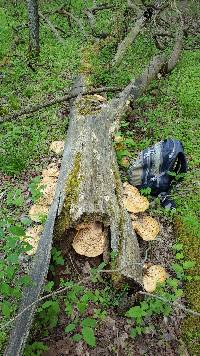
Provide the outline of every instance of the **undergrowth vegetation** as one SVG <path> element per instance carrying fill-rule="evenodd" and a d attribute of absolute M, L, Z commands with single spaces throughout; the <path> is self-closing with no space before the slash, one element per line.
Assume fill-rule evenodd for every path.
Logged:
<path fill-rule="evenodd" d="M 154 215 L 167 215 L 174 223 L 177 241 L 173 246 L 174 254 L 174 262 L 169 268 L 172 274 L 156 291 L 157 299 L 147 296 L 140 302 L 130 307 L 123 315 L 130 326 L 130 334 L 133 338 L 143 333 L 151 333 L 155 327 L 150 320 L 152 315 L 169 316 L 173 311 L 172 303 L 183 296 L 187 299 L 188 307 L 199 312 L 199 267 L 200 263 L 198 250 L 200 243 L 199 203 L 200 193 L 199 175 L 200 139 L 199 121 L 200 103 L 199 59 L 200 49 L 195 50 L 184 50 L 180 61 L 171 75 L 153 82 L 144 96 L 137 101 L 122 120 L 115 144 L 118 163 L 125 172 L 130 159 L 136 157 L 139 151 L 160 140 L 171 137 L 183 142 L 189 165 L 189 171 L 184 180 L 173 193 L 177 206 L 176 213 L 172 216 L 156 205 L 153 210 Z M 0 77 L 1 87 L 0 114 L 5 115 L 29 105 L 35 104 L 60 96 L 70 88 L 80 70 L 83 52 L 90 64 L 87 69 L 91 75 L 91 85 L 96 86 L 123 86 L 144 69 L 152 56 L 158 52 L 152 40 L 146 32 L 138 36 L 133 46 L 129 48 L 122 62 L 118 68 L 111 69 L 109 64 L 117 48 L 117 44 L 123 37 L 126 30 L 127 21 L 121 14 L 124 1 L 115 1 L 122 9 L 113 13 L 105 10 L 97 13 L 96 32 L 109 32 L 108 36 L 95 44 L 95 52 L 92 45 L 88 44 L 88 40 L 75 21 L 71 27 L 68 21 L 54 13 L 49 16 L 53 23 L 64 30 L 64 44 L 59 43 L 48 27 L 41 22 L 41 54 L 38 62 L 31 61 L 27 55 L 28 34 L 26 8 L 25 2 L 15 5 L 3 1 L 0 10 Z M 0 345 L 4 349 L 9 329 L 9 320 L 15 316 L 23 287 L 31 284 L 22 256 L 31 247 L 20 240 L 27 227 L 31 226 L 31 222 L 27 216 L 30 201 L 34 202 L 41 196 L 36 187 L 40 178 L 28 182 L 28 197 L 21 183 L 22 178 L 31 169 L 38 173 L 38 162 L 45 165 L 42 159 L 49 155 L 49 145 L 52 141 L 65 139 L 68 122 L 68 107 L 65 102 L 62 106 L 54 106 L 18 120 L 1 124 L 0 131 L 0 164 L 1 176 L 0 195 L 1 199 L 0 226 L 0 251 L 3 258 L 0 263 L 1 291 L 2 297 L 0 303 L 1 315 Z M 57 326 L 59 316 L 64 306 L 65 317 L 68 322 L 64 330 L 75 342 L 83 340 L 91 347 L 95 347 L 96 343 L 95 333 L 101 321 L 105 319 L 111 308 L 117 308 L 128 291 L 127 285 L 122 291 L 114 291 L 109 281 L 103 281 L 101 271 L 106 267 L 101 265 L 89 276 L 92 280 L 90 287 L 85 288 L 84 284 L 62 279 L 60 287 L 69 290 L 61 296 L 51 297 L 40 305 L 36 314 L 37 331 L 43 330 L 42 336 L 48 335 L 51 329 Z M 182 324 L 182 334 L 192 356 L 198 355 L 198 321 L 196 316 L 187 316 Z M 25 355 L 39 355 L 48 348 L 36 339 L 26 347 Z M 73 12 L 77 17 L 81 17 L 84 9 L 92 5 L 92 1 L 74 1 Z M 53 249 L 51 271 L 55 270 L 55 265 L 64 265 L 64 260 L 59 250 Z M 47 2 L 41 1 L 41 11 L 52 11 L 62 5 L 62 1 Z M 54 291 L 54 281 L 49 281 L 43 290 L 47 294 Z M 84 18 L 83 25 L 86 32 L 91 32 Z M 191 43 L 189 37 L 186 42 Z"/>

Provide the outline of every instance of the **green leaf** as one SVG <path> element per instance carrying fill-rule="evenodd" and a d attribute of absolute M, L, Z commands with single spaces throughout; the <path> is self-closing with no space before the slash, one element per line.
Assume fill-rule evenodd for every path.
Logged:
<path fill-rule="evenodd" d="M 8 261 L 9 262 L 13 264 L 17 264 L 18 263 L 19 255 L 16 253 L 8 255 L 7 259 Z"/>
<path fill-rule="evenodd" d="M 80 334 L 76 334 L 72 337 L 73 341 L 78 342 L 82 339 L 82 335 Z"/>
<path fill-rule="evenodd" d="M 51 292 L 54 285 L 54 282 L 53 281 L 49 281 L 44 287 L 44 289 L 43 287 L 44 291 L 49 292 Z"/>
<path fill-rule="evenodd" d="M 83 319 L 81 323 L 81 325 L 84 327 L 88 327 L 86 326 L 94 328 L 96 325 L 96 320 L 93 319 L 88 317 L 88 318 Z"/>
<path fill-rule="evenodd" d="M 184 254 L 181 252 L 182 253 L 177 253 L 175 257 L 176 257 L 177 260 L 183 259 L 184 258 Z"/>
<path fill-rule="evenodd" d="M 4 232 L 2 228 L 0 228 L 0 238 L 1 240 L 4 236 Z"/>
<path fill-rule="evenodd" d="M 9 296 L 10 294 L 10 289 L 9 285 L 5 282 L 2 282 L 0 288 L 1 294 L 5 296 Z"/>
<path fill-rule="evenodd" d="M 74 331 L 76 328 L 76 324 L 72 323 L 70 324 L 69 324 L 65 327 L 64 331 L 67 333 Z"/>
<path fill-rule="evenodd" d="M 1 309 L 2 307 L 2 314 L 6 317 L 10 317 L 11 311 L 11 306 L 9 302 L 7 301 L 3 301 L 2 304 Z"/>
<path fill-rule="evenodd" d="M 88 326 L 82 328 L 82 333 L 84 341 L 90 346 L 93 347 L 97 346 L 96 345 L 96 339 L 94 334 L 94 330 L 90 327 L 86 327 Z"/>
<path fill-rule="evenodd" d="M 84 313 L 86 309 L 88 304 L 84 302 L 78 302 L 77 305 L 77 307 L 80 313 L 83 314 Z"/>
<path fill-rule="evenodd" d="M 179 281 L 177 279 L 173 278 L 169 278 L 167 279 L 167 283 L 170 287 L 175 288 L 177 288 L 179 284 Z"/>
<path fill-rule="evenodd" d="M 32 280 L 30 276 L 27 274 L 23 275 L 20 279 L 20 283 L 24 285 L 25 286 L 26 286 L 30 285 Z"/>
<path fill-rule="evenodd" d="M 140 318 L 147 315 L 147 313 L 139 306 L 135 306 L 131 308 L 130 308 L 125 315 L 129 317 L 136 318 Z"/>
<path fill-rule="evenodd" d="M 183 267 L 184 269 L 188 269 L 193 268 L 196 264 L 196 262 L 192 261 L 186 261 L 184 262 L 183 263 Z"/>
<path fill-rule="evenodd" d="M 18 236 L 24 236 L 25 234 L 25 233 L 24 229 L 20 226 L 12 226 L 14 227 L 10 227 L 10 229 L 9 229 L 12 234 Z"/>
<path fill-rule="evenodd" d="M 177 251 L 179 251 L 183 249 L 183 244 L 179 243 L 175 244 L 172 246 L 172 250 L 173 249 Z"/>

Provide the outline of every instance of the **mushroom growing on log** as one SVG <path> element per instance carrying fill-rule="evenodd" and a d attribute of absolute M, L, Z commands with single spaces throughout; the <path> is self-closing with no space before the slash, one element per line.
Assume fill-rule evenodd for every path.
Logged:
<path fill-rule="evenodd" d="M 65 236 L 67 245 L 69 243 L 67 232 L 72 227 L 77 228 L 80 223 L 96 222 L 102 224 L 108 233 L 111 250 L 117 252 L 116 267 L 120 276 L 131 278 L 137 282 L 142 284 L 142 268 L 138 243 L 129 215 L 123 205 L 123 192 L 117 163 L 112 143 L 112 134 L 118 126 L 118 122 L 127 105 L 127 101 L 137 99 L 145 90 L 150 82 L 155 79 L 160 71 L 168 72 L 173 69 L 180 55 L 183 34 L 182 30 L 177 33 L 175 47 L 169 60 L 164 56 L 156 56 L 145 71 L 138 79 L 134 80 L 120 93 L 119 97 L 113 99 L 107 104 L 94 97 L 80 95 L 85 91 L 82 79 L 78 81 L 76 89 L 77 99 L 72 103 L 69 127 L 64 150 L 60 173 L 58 180 L 55 194 L 36 253 L 30 275 L 33 281 L 31 285 L 25 289 L 19 310 L 19 314 L 16 316 L 14 325 L 5 354 L 7 356 L 14 356 L 21 355 L 30 329 L 35 309 L 38 302 L 49 266 L 53 237 L 54 233 L 57 238 Z"/>

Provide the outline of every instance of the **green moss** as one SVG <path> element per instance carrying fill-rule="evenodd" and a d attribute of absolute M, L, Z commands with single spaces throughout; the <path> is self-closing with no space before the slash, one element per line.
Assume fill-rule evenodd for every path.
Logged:
<path fill-rule="evenodd" d="M 69 175 L 68 179 L 65 186 L 65 198 L 61 214 L 60 215 L 57 220 L 55 228 L 55 236 L 59 239 L 70 226 L 71 224 L 70 210 L 73 203 L 74 205 L 77 201 L 81 179 L 79 176 L 80 169 L 81 155 L 80 153 L 77 153 L 74 160 L 74 164 L 73 169 Z"/>
<path fill-rule="evenodd" d="M 193 234 L 193 230 L 189 231 L 188 226 L 182 219 L 181 217 L 175 219 L 175 227 L 178 240 L 183 243 L 184 249 L 184 254 L 188 260 L 195 261 L 196 263 L 195 267 L 190 271 L 191 276 L 198 276 L 200 273 L 200 257 L 199 253 L 200 247 L 200 240 L 197 236 Z M 181 327 L 181 332 L 188 349 L 189 353 L 194 356 L 199 354 L 200 318 L 194 316 L 188 315 L 183 321 Z M 200 312 L 200 282 L 196 280 L 185 282 L 184 287 L 185 297 L 186 297 L 188 304 L 191 309 Z"/>
<path fill-rule="evenodd" d="M 78 106 L 77 104 L 79 114 L 86 116 L 87 115 L 91 115 L 101 111 L 101 106 L 99 101 L 95 97 L 91 95 L 87 95 L 78 102 Z"/>

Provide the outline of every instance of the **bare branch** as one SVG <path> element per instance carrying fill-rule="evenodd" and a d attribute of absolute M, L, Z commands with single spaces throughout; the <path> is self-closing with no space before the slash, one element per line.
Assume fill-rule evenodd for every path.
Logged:
<path fill-rule="evenodd" d="M 189 314 L 199 317 L 200 317 L 200 313 L 188 308 L 187 308 L 182 304 L 175 301 L 174 302 L 170 302 L 170 301 L 156 294 L 148 293 L 149 292 L 140 291 L 139 294 L 148 296 L 152 298 L 160 300 L 166 303 L 171 305 L 173 307 L 175 306 Z"/>
<path fill-rule="evenodd" d="M 69 100 L 74 98 L 78 95 L 68 92 L 65 95 L 59 98 L 50 100 L 42 104 L 38 104 L 34 106 L 26 108 L 20 111 L 14 113 L 10 115 L 2 116 L 0 118 L 0 123 L 6 122 L 7 121 L 11 121 L 20 117 L 24 115 L 28 115 L 32 114 L 37 111 L 38 111 L 65 101 L 69 101 Z M 119 87 L 102 87 L 98 88 L 95 88 L 88 91 L 86 91 L 81 95 L 88 95 L 97 93 L 110 92 L 116 92 L 121 90 L 123 88 Z"/>
<path fill-rule="evenodd" d="M 60 43 L 64 43 L 64 40 L 60 35 L 56 29 L 47 16 L 44 16 L 40 11 L 39 14 L 40 18 L 42 18 L 50 28 L 51 30 L 54 34 Z"/>
<path fill-rule="evenodd" d="M 66 11 L 63 7 L 55 11 L 58 13 L 62 15 L 63 15 L 68 18 L 69 17 L 70 17 L 75 21 L 77 25 L 80 29 L 85 38 L 88 38 L 89 37 L 86 31 L 85 30 L 82 22 L 81 19 L 80 19 L 75 16 L 70 12 Z"/>

